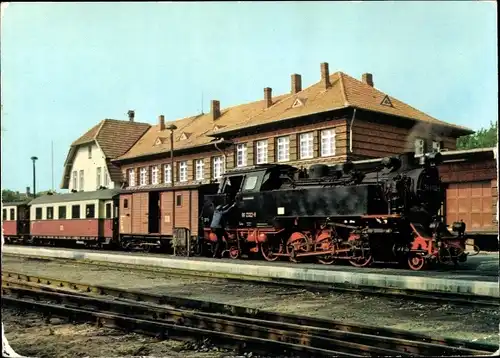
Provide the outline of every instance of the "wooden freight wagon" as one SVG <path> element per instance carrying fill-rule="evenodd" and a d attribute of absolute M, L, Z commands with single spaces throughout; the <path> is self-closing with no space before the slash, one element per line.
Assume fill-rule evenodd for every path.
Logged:
<path fill-rule="evenodd" d="M 22 201 L 20 202 L 10 202 L 2 203 L 2 223 L 3 235 L 5 242 L 10 243 L 21 242 L 29 238 L 29 233 L 30 227 L 29 222 L 30 218 L 29 205 L 29 201 Z"/>
<path fill-rule="evenodd" d="M 200 217 L 204 206 L 204 196 L 217 193 L 218 184 L 204 184 L 196 185 L 141 189 L 137 188 L 123 190 L 120 195 L 119 211 L 120 215 L 119 221 L 120 243 L 123 248 L 141 248 L 147 252 L 152 247 L 159 247 L 166 250 L 173 249 L 175 254 L 180 254 L 182 250 L 187 255 L 191 250 L 191 243 L 196 243 L 199 234 L 203 233 L 203 224 Z"/>
<path fill-rule="evenodd" d="M 109 189 L 90 192 L 83 192 L 55 195 L 46 195 L 32 200 L 30 204 L 31 230 L 32 240 L 37 242 L 43 241 L 53 243 L 57 240 L 71 240 L 87 246 L 99 246 L 112 243 L 117 232 L 117 209 L 118 191 Z"/>

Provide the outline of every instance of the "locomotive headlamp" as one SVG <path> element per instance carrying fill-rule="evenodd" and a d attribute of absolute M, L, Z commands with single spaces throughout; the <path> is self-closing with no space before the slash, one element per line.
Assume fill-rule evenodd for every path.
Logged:
<path fill-rule="evenodd" d="M 400 159 L 396 157 L 386 157 L 382 159 L 381 164 L 386 168 L 399 168 L 399 167 L 401 163 Z"/>

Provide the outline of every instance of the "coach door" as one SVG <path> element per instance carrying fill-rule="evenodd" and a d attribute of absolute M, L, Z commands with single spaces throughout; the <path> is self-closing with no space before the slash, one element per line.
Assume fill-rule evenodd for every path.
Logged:
<path fill-rule="evenodd" d="M 143 192 L 139 193 L 132 193 L 132 232 L 135 234 L 147 234 L 149 227 L 149 197 L 147 192 Z"/>
<path fill-rule="evenodd" d="M 132 217 L 131 219 L 132 205 L 132 195 L 120 195 L 119 216 L 119 222 L 120 222 L 119 226 L 120 234 L 131 234 L 131 223 Z"/>

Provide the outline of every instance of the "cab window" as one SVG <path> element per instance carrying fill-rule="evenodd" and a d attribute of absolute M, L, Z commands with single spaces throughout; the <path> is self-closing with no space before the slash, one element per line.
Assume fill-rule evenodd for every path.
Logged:
<path fill-rule="evenodd" d="M 15 220 L 15 211 L 12 207 L 12 209 L 10 209 L 10 220 Z"/>
<path fill-rule="evenodd" d="M 247 191 L 255 189 L 257 183 L 258 177 L 256 176 L 247 176 L 245 180 L 245 182 L 243 188 L 244 191 Z"/>

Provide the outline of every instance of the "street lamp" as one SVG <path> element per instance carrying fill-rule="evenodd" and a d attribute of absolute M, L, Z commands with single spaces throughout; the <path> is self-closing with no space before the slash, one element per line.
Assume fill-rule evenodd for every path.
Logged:
<path fill-rule="evenodd" d="M 175 178 L 174 171 L 174 159 L 173 155 L 174 145 L 174 131 L 178 128 L 173 124 L 171 124 L 166 127 L 167 130 L 170 130 L 170 140 L 171 148 L 170 152 L 171 164 L 171 185 L 173 188 L 174 184 L 174 176 Z"/>
<path fill-rule="evenodd" d="M 33 197 L 36 198 L 36 173 L 35 162 L 39 159 L 35 156 L 32 156 L 31 159 L 33 163 Z"/>

